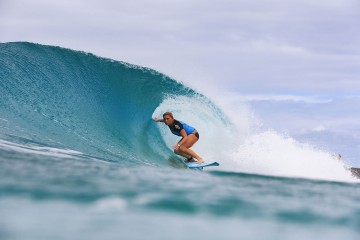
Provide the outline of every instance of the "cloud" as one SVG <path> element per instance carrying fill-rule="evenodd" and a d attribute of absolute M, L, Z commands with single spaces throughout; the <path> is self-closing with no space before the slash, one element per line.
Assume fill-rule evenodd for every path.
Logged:
<path fill-rule="evenodd" d="M 321 125 L 317 126 L 311 130 L 317 132 L 322 132 L 326 130 L 327 130 L 327 128 Z"/>
<path fill-rule="evenodd" d="M 285 131 L 293 134 L 302 134 L 314 132 L 332 131 L 332 132 L 343 135 L 354 136 L 360 131 L 360 111 L 355 111 L 354 106 L 360 105 L 360 98 L 348 98 L 348 96 L 332 98 L 327 98 L 312 96 L 309 97 L 305 96 L 255 96 L 255 98 L 251 97 L 250 101 L 247 102 L 253 109 L 261 119 L 265 125 L 280 131 Z M 233 105 L 236 105 L 237 101 L 233 101 Z"/>

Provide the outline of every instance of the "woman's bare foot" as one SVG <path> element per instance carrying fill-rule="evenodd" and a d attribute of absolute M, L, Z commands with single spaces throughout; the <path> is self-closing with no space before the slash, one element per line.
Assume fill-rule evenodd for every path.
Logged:
<path fill-rule="evenodd" d="M 196 163 L 199 164 L 204 163 L 204 160 L 202 158 L 198 158 Z"/>
<path fill-rule="evenodd" d="M 195 162 L 195 160 L 192 156 L 191 158 L 187 158 L 184 162 L 186 163 Z"/>

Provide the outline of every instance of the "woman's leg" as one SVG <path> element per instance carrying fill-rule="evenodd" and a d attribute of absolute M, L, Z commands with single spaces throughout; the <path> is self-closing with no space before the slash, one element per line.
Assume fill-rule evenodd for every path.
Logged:
<path fill-rule="evenodd" d="M 184 153 L 185 154 L 181 156 L 183 156 L 187 155 L 197 159 L 198 161 L 198 163 L 200 163 L 204 162 L 203 159 L 192 150 L 190 149 L 198 140 L 198 138 L 193 134 L 191 134 L 187 136 L 185 141 L 182 144 L 179 150 L 176 150 L 180 153 Z"/>
<path fill-rule="evenodd" d="M 179 149 L 173 151 L 178 155 L 182 156 L 188 159 L 192 157 L 191 155 L 187 154 Z"/>
<path fill-rule="evenodd" d="M 175 153 L 178 155 L 182 156 L 188 159 L 192 157 L 192 156 L 189 155 L 179 149 L 175 149 L 174 152 Z M 183 138 L 178 142 L 179 144 L 183 139 Z"/>

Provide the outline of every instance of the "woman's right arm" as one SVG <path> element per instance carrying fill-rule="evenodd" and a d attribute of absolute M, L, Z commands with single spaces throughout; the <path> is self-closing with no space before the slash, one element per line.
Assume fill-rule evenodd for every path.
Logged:
<path fill-rule="evenodd" d="M 156 117 L 151 118 L 154 120 L 152 121 L 159 122 L 164 122 L 164 120 L 163 119 L 159 119 Z"/>

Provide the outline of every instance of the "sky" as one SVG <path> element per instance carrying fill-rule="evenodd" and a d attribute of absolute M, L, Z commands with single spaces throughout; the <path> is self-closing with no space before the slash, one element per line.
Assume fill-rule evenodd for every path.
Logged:
<path fill-rule="evenodd" d="M 226 95 L 229 103 L 235 106 L 240 102 L 245 102 L 255 109 L 257 115 L 264 121 L 265 125 L 300 137 L 323 133 L 323 141 L 331 134 L 339 139 L 346 138 L 353 150 L 352 157 L 360 155 L 360 111 L 356 108 L 360 102 L 360 0 L 214 0 L 210 1 L 200 0 L 133 0 L 129 1 L 107 0 L 77 0 L 0 0 L 0 42 L 26 41 L 59 46 L 93 53 L 97 55 L 152 68 L 183 82 L 206 94 L 213 95 Z"/>

